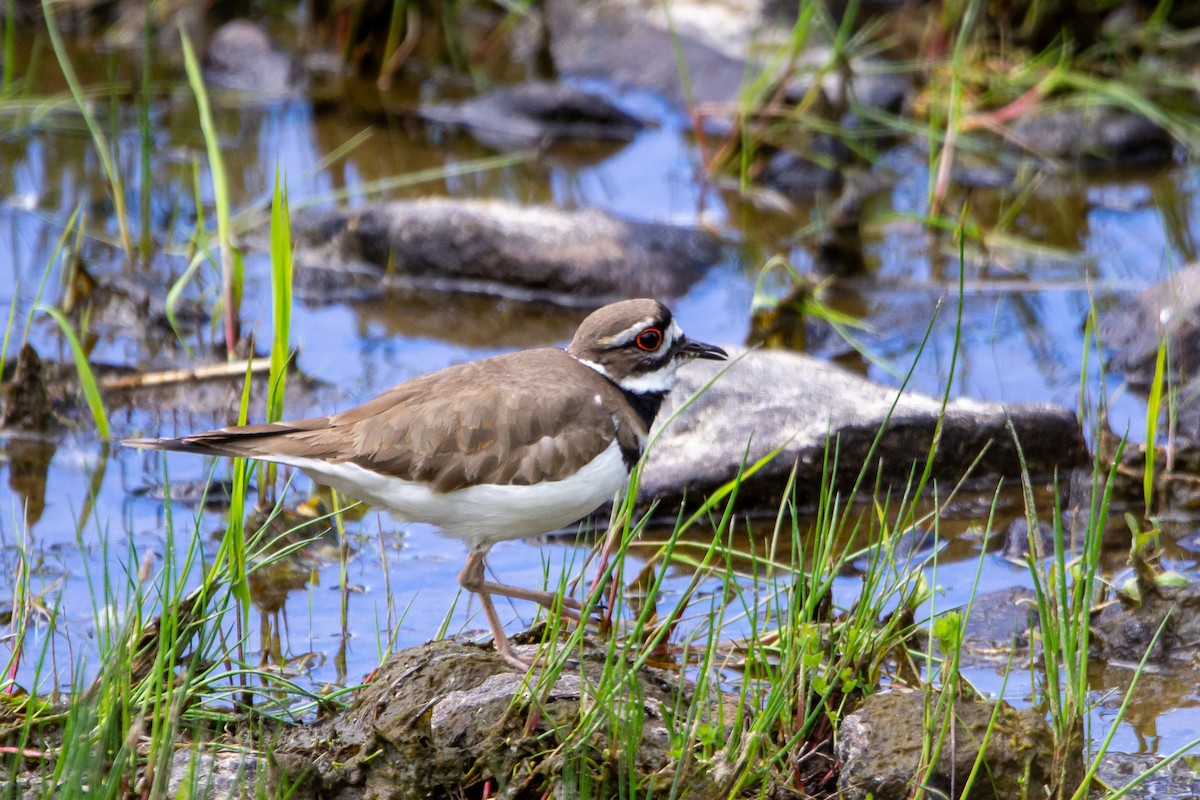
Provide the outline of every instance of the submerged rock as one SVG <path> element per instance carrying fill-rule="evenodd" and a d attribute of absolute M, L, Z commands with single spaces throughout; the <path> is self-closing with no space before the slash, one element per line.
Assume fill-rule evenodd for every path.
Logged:
<path fill-rule="evenodd" d="M 749 48 L 758 23 L 761 3 L 703 2 L 688 0 L 671 4 L 669 17 L 661 3 L 639 0 L 549 0 L 544 5 L 553 62 L 561 74 L 604 78 L 619 84 L 640 86 L 654 91 L 681 107 L 685 101 L 680 75 L 681 62 L 691 88 L 691 103 L 730 103 L 736 98 L 746 73 Z"/>
<path fill-rule="evenodd" d="M 970 605 L 970 613 L 965 626 L 962 655 L 967 662 L 990 660 L 996 659 L 1006 664 L 1014 649 L 1018 653 L 1026 652 L 1030 642 L 1030 633 L 1038 625 L 1036 595 L 1025 587 L 1009 587 L 975 595 Z M 965 606 L 961 612 L 966 613 Z"/>
<path fill-rule="evenodd" d="M 1143 390 L 1148 389 L 1153 380 L 1159 344 L 1164 337 L 1170 341 L 1171 370 L 1177 382 L 1200 376 L 1200 261 L 1188 265 L 1145 290 L 1131 303 L 1121 303 L 1101 313 L 1101 335 L 1103 343 L 1113 352 L 1109 366 L 1123 374 L 1133 387 Z"/>
<path fill-rule="evenodd" d="M 10 428 L 41 433 L 47 432 L 55 425 L 56 419 L 51 406 L 41 359 L 32 345 L 25 343 L 16 358 L 15 371 L 9 382 L 0 385 L 0 428 Z"/>
<path fill-rule="evenodd" d="M 939 423 L 940 399 L 910 391 L 897 398 L 897 390 L 867 380 L 812 357 L 777 351 L 755 351 L 744 354 L 670 425 L 652 449 L 640 486 L 644 497 L 679 503 L 684 489 L 694 498 L 708 494 L 735 478 L 742 469 L 778 449 L 779 454 L 742 483 L 737 500 L 748 507 L 775 509 L 794 468 L 796 498 L 804 508 L 817 505 L 829 445 L 834 490 L 845 493 L 852 488 L 872 449 L 864 486 L 872 491 L 877 479 L 890 488 L 916 483 Z M 1019 440 L 1029 474 L 1037 481 L 1085 462 L 1087 453 L 1075 415 L 1063 407 L 1041 404 L 1004 405 L 961 398 L 948 402 L 931 475 L 946 490 L 961 479 L 978 457 L 966 486 L 993 487 L 998 477 L 1018 478 L 1022 470 L 1012 436 Z M 683 370 L 659 417 L 660 423 L 726 365 L 695 362 Z"/>
<path fill-rule="evenodd" d="M 802 153 L 781 149 L 769 157 L 759 178 L 760 183 L 783 194 L 795 203 L 804 202 L 820 192 L 830 192 L 840 190 L 843 184 L 843 171 L 851 162 L 853 154 L 843 142 L 828 134 L 819 134 Z"/>
<path fill-rule="evenodd" d="M 446 126 L 465 129 L 482 144 L 503 151 L 570 140 L 614 141 L 625 142 L 632 140 L 643 127 L 640 120 L 622 110 L 602 95 L 562 83 L 532 82 L 492 91 L 480 96 L 456 103 L 422 104 L 417 113 L 424 120 Z"/>
<path fill-rule="evenodd" d="M 721 255 L 717 240 L 707 232 L 659 223 L 622 220 L 598 210 L 566 211 L 549 207 L 517 206 L 503 202 L 431 198 L 327 212 L 293 220 L 296 237 L 297 288 L 306 299 L 331 301 L 356 292 L 370 295 L 389 288 L 413 288 L 492 295 L 530 301 L 543 300 L 566 306 L 597 307 L 616 300 L 644 296 L 668 299 L 682 295 Z"/>
<path fill-rule="evenodd" d="M 959 698 L 954 703 L 947 738 L 930 770 L 922 771 L 923 724 L 927 706 L 931 714 L 939 699 L 936 694 L 927 699 L 920 691 L 890 691 L 870 696 L 842 722 L 835 748 L 842 767 L 838 785 L 842 796 L 848 800 L 898 800 L 911 797 L 920 786 L 936 796 L 960 797 L 974 766 L 987 728 L 993 725 L 984 756 L 984 765 L 966 797 L 974 799 L 1044 797 L 1043 787 L 1055 786 L 1058 777 L 1053 760 L 1055 745 L 1052 733 L 1041 711 L 1032 708 L 1017 710 L 1004 701 L 989 703 Z M 1057 796 L 1068 796 L 1078 787 L 1083 775 L 1082 749 L 1077 747 L 1069 758 L 1065 785 Z M 936 727 L 926 735 L 937 736 L 941 731 Z"/>
<path fill-rule="evenodd" d="M 1106 605 L 1092 618 L 1090 649 L 1094 658 L 1137 664 L 1149 650 L 1151 662 L 1162 663 L 1174 658 L 1191 659 L 1195 657 L 1197 644 L 1200 640 L 1200 585 L 1193 583 L 1178 587 L 1160 587 L 1150 583 L 1142 587 L 1142 597 L 1136 601 L 1122 593 L 1117 601 Z"/>
<path fill-rule="evenodd" d="M 204 75 L 209 83 L 219 88 L 255 94 L 276 96 L 290 93 L 296 89 L 301 75 L 299 65 L 288 55 L 276 49 L 266 31 L 256 23 L 246 20 L 233 20 L 220 27 L 213 35 L 206 54 Z"/>
<path fill-rule="evenodd" d="M 1018 119 L 1011 126 L 1013 137 L 1021 148 L 1037 157 L 1065 161 L 1075 168 L 1127 167 L 1166 163 L 1172 158 L 1172 142 L 1168 132 L 1144 116 L 1108 106 L 1090 105 L 1083 107 L 1057 108 L 1033 113 Z"/>
<path fill-rule="evenodd" d="M 570 775 L 592 783 L 598 792 L 621 771 L 622 778 L 667 788 L 674 778 L 670 721 L 663 713 L 691 703 L 689 686 L 672 675 L 652 668 L 641 668 L 627 693 L 618 693 L 616 705 L 603 712 L 624 718 L 621 731 L 637 731 L 638 741 L 607 742 L 607 722 L 595 734 L 561 747 L 577 731 L 580 715 L 598 684 L 602 665 L 585 655 L 582 676 L 577 667 L 568 667 L 551 686 L 541 685 L 535 673 L 530 687 L 490 649 L 452 641 L 436 641 L 398 653 L 381 666 L 347 709 L 333 717 L 282 732 L 271 753 L 271 785 L 292 787 L 295 799 L 321 798 L 417 800 L 433 796 L 473 796 L 488 785 L 502 797 L 568 796 Z"/>

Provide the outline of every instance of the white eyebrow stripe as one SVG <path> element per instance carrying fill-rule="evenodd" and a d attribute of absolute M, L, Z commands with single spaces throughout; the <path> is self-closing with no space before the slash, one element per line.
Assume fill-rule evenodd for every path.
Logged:
<path fill-rule="evenodd" d="M 604 343 L 611 347 L 623 346 L 632 342 L 637 336 L 648 328 L 655 327 L 656 320 L 652 318 L 646 318 L 638 323 L 606 339 Z M 684 334 L 677 323 L 673 318 L 671 323 L 663 333 L 664 339 L 663 344 L 668 348 Z"/>
<path fill-rule="evenodd" d="M 610 346 L 621 346 L 632 342 L 634 338 L 647 328 L 653 326 L 655 320 L 651 316 L 638 322 L 626 329 L 607 338 L 604 343 Z"/>

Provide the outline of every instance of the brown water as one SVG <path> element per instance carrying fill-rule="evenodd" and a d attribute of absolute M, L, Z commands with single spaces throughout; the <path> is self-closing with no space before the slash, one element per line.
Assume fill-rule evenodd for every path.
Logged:
<path fill-rule="evenodd" d="M 1200 169 L 1182 165 L 1147 174 L 1100 177 L 1068 176 L 1046 184 L 1016 218 L 1011 234 L 1060 249 L 1054 255 L 996 243 L 988 257 L 968 261 L 961 348 L 954 374 L 947 374 L 954 342 L 957 259 L 952 246 L 905 219 L 926 209 L 927 155 L 903 146 L 882 160 L 895 184 L 868 207 L 866 258 L 874 278 L 847 286 L 836 305 L 863 315 L 871 329 L 858 335 L 875 359 L 857 361 L 867 376 L 892 385 L 911 367 L 932 313 L 942 303 L 929 343 L 914 370 L 912 389 L 992 400 L 1077 405 L 1084 357 L 1082 327 L 1091 299 L 1102 306 L 1120 302 L 1194 257 L 1200 226 Z M 152 105 L 151 220 L 155 256 L 149 267 L 122 266 L 106 243 L 117 231 L 97 159 L 44 45 L 32 105 L 0 107 L 0 308 L 13 307 L 18 334 L 38 301 L 55 304 L 62 297 L 63 269 L 53 250 L 73 209 L 82 208 L 95 239 L 84 241 L 82 256 L 94 276 L 143 272 L 160 288 L 178 276 L 186 264 L 186 242 L 196 220 L 191 169 L 198 163 L 206 219 L 213 221 L 204 149 L 191 96 L 179 74 L 166 69 Z M 783 251 L 803 272 L 814 260 L 807 244 L 788 241 L 796 222 L 737 206 L 699 179 L 698 156 L 680 115 L 652 95 L 590 83 L 656 126 L 597 163 L 573 167 L 530 161 L 385 192 L 384 199 L 444 194 L 602 208 L 630 218 L 713 226 L 728 240 L 725 259 L 673 307 L 689 336 L 722 344 L 745 341 L 757 272 L 770 255 Z M 424 529 L 370 513 L 348 525 L 346 558 L 340 560 L 336 543 L 260 590 L 249 643 L 279 636 L 276 655 L 316 685 L 354 683 L 376 666 L 390 639 L 397 649 L 432 638 L 453 605 L 448 630 L 486 628 L 477 606 L 455 596 L 464 547 Z M 41 490 L 7 469 L 7 485 L 0 489 L 0 598 L 11 593 L 22 551 L 48 606 L 61 610 L 53 645 L 58 686 L 69 689 L 70 665 L 92 655 L 97 621 L 110 613 L 94 607 L 92 582 L 107 571 L 118 576 L 163 547 L 164 503 L 138 490 L 161 484 L 161 458 L 103 444 L 85 419 L 58 439 Z M 291 324 L 300 369 L 322 385 L 289 398 L 288 415 L 300 416 L 347 407 L 416 374 L 516 347 L 564 342 L 581 315 L 504 301 L 427 294 L 331 304 L 297 303 Z M 286 177 L 292 205 L 329 205 L 334 190 L 361 204 L 367 182 L 431 167 L 452 167 L 489 154 L 463 137 L 432 137 L 359 105 L 378 106 L 372 87 L 361 84 L 319 107 L 306 97 L 248 106 L 216 102 L 221 144 L 237 209 L 265 203 L 277 167 Z M 1200 734 L 1197 685 L 1192 675 L 1174 675 L 1145 691 L 1113 743 L 1117 750 L 1167 752 Z M 132 78 L 134 62 L 80 54 L 77 61 L 119 155 L 131 209 L 139 197 L 137 115 L 128 94 L 107 92 L 104 75 Z M 144 336 L 118 319 L 93 322 L 92 361 L 157 369 L 186 360 L 183 348 L 159 332 Z M 114 409 L 114 435 L 175 435 L 229 422 L 237 389 L 211 400 L 218 413 L 189 405 Z M 983 547 L 982 515 L 943 532 L 950 542 L 936 568 L 937 610 L 962 604 L 971 592 Z M 556 542 L 502 542 L 489 561 L 505 582 L 532 586 L 580 563 L 583 550 Z M 243 321 L 263 341 L 270 337 L 270 288 L 266 258 L 248 254 Z M 1082 384 L 1091 397 L 1108 392 L 1113 429 L 1143 429 L 1146 405 L 1112 377 L 1101 387 L 1094 371 Z M 981 558 L 983 590 L 1028 585 L 1026 572 L 989 553 Z M 70 354 L 50 319 L 34 312 L 29 337 L 45 359 L 70 361 Z M 1166 564 L 1195 578 L 1200 548 L 1186 526 L 1166 549 Z M 1096 733 L 1101 733 L 1118 705 L 1104 693 L 1119 688 L 1129 674 L 1112 667 L 1097 677 Z M 176 506 L 176 525 L 184 529 L 197 514 L 211 557 L 223 526 L 221 512 Z M 213 466 L 194 456 L 167 458 L 172 480 L 204 481 Z M 220 278 L 205 266 L 190 290 L 191 298 L 211 308 Z M 997 669 L 983 665 L 967 675 L 982 691 L 1000 691 Z M 215 330 L 203 323 L 184 335 L 195 353 L 211 348 Z M 370 137 L 333 165 L 323 164 L 329 154 L 365 130 Z M 858 579 L 838 577 L 837 600 L 847 604 L 858 590 Z M 1006 694 L 1021 703 L 1029 693 L 1028 677 L 1013 676 Z M 501 609 L 515 631 L 533 612 L 523 605 Z M 1007 202 L 999 194 L 975 191 L 976 211 Z M 676 592 L 690 576 L 676 568 L 666 587 Z M 35 669 L 30 656 L 19 665 L 18 680 L 29 681 Z M 45 507 L 25 525 L 25 508 Z M 801 216 L 821 213 L 826 197 Z"/>

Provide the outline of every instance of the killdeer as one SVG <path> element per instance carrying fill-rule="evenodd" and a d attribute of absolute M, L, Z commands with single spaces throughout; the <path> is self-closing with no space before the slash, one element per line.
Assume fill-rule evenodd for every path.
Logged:
<path fill-rule="evenodd" d="M 651 425 L 682 363 L 695 358 L 722 360 L 728 356 L 721 348 L 688 339 L 665 306 L 653 299 L 637 299 L 604 306 L 584 319 L 568 347 L 525 350 L 457 365 L 410 380 L 355 408 L 330 416 L 275 423 L 230 427 L 172 439 L 134 439 L 123 442 L 132 447 L 250 458 L 294 466 L 313 479 L 411 522 L 430 523 L 467 544 L 470 553 L 458 579 L 463 588 L 478 595 L 500 655 L 513 666 L 528 667 L 513 651 L 491 600 L 493 594 L 553 605 L 555 594 L 485 581 L 484 558 L 493 543 L 551 532 L 578 520 L 618 495 L 645 447 Z"/>

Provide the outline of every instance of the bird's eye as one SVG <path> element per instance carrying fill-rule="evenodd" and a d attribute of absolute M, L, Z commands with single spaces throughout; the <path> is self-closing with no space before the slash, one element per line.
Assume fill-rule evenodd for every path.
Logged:
<path fill-rule="evenodd" d="M 639 349 L 649 352 L 655 351 L 661 346 L 663 339 L 661 331 L 655 328 L 647 328 L 636 337 L 635 342 Z"/>

